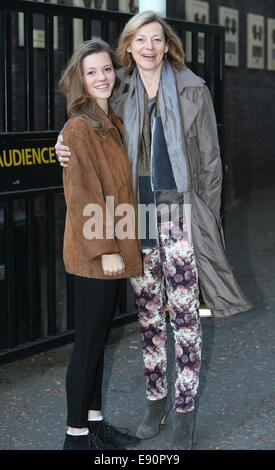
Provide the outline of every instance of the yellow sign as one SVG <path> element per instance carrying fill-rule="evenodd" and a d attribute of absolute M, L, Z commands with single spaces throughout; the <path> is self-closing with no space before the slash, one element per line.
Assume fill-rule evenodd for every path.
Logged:
<path fill-rule="evenodd" d="M 55 154 L 55 144 L 57 136 L 57 132 L 53 131 L 35 131 L 18 133 L 14 132 L 0 134 L 0 195 L 3 194 L 37 189 L 56 188 L 63 188 L 62 179 L 62 167 L 58 164 Z"/>
<path fill-rule="evenodd" d="M 32 148 L 26 148 L 2 150 L 2 153 L 0 153 L 0 167 L 5 168 L 10 167 L 14 167 L 34 165 L 55 164 L 56 162 L 55 154 L 55 150 L 53 146 L 51 147 L 46 147 L 38 148 L 40 147 Z"/>

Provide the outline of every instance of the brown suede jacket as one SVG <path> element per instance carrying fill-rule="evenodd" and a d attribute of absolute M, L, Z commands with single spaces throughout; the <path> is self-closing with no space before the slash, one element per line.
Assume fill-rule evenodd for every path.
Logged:
<path fill-rule="evenodd" d="M 67 208 L 64 238 L 63 254 L 65 269 L 69 273 L 84 277 L 103 279 L 113 279 L 131 277 L 141 274 L 142 270 L 141 253 L 137 235 L 136 208 L 134 199 L 130 168 L 127 155 L 122 143 L 123 126 L 111 108 L 110 113 L 111 121 L 102 109 L 98 108 L 104 119 L 107 129 L 105 141 L 101 139 L 88 123 L 86 119 L 81 116 L 70 118 L 63 131 L 64 144 L 70 147 L 71 154 L 70 165 L 63 169 L 63 180 L 65 199 Z M 119 253 L 125 264 L 125 271 L 122 275 L 114 276 L 108 276 L 104 274 L 101 263 L 101 255 Z"/>

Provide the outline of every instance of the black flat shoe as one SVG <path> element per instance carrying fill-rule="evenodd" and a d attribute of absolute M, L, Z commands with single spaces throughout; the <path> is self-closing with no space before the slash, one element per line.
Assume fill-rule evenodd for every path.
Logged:
<path fill-rule="evenodd" d="M 65 442 L 64 440 L 63 450 L 88 450 L 90 449 L 90 445 L 88 435 L 86 436 L 74 436 L 67 434 L 66 433 Z"/>
<path fill-rule="evenodd" d="M 124 450 L 128 447 L 133 446 L 139 443 L 140 439 L 135 436 L 129 434 L 127 429 L 123 432 L 108 423 L 104 420 L 96 422 L 96 426 L 93 422 L 88 422 L 88 427 L 91 434 L 93 434 L 102 441 L 104 445 L 108 446 L 109 449 L 113 449 Z"/>
<path fill-rule="evenodd" d="M 63 450 L 104 450 L 108 449 L 104 445 L 102 441 L 93 434 L 90 433 L 86 436 L 74 436 L 67 434 L 66 435 L 63 447 Z"/>

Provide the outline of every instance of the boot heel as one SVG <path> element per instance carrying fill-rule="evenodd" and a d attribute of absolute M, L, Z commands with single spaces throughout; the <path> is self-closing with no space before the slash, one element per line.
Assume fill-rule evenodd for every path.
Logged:
<path fill-rule="evenodd" d="M 151 438 L 157 435 L 159 431 L 160 425 L 165 423 L 165 419 L 168 412 L 168 404 L 167 399 L 165 396 L 163 399 L 157 400 L 147 400 L 147 404 L 145 412 L 141 422 L 137 430 L 136 436 L 141 439 L 146 439 Z"/>
<path fill-rule="evenodd" d="M 165 414 L 162 418 L 160 422 L 161 425 L 164 425 L 165 423 L 165 422 L 167 415 Z"/>

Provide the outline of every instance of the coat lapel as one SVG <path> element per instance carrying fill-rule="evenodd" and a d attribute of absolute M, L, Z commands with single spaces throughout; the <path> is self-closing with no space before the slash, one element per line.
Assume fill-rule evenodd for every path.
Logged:
<path fill-rule="evenodd" d="M 181 105 L 181 109 L 183 121 L 184 132 L 185 136 L 190 128 L 199 111 L 199 107 L 189 99 L 186 96 L 186 87 L 201 87 L 205 82 L 204 80 L 196 75 L 188 68 L 184 67 L 181 71 L 176 71 L 175 75 L 179 97 Z"/>
<path fill-rule="evenodd" d="M 184 132 L 185 137 L 186 137 L 189 130 L 199 111 L 199 107 L 195 104 L 186 98 L 184 95 L 180 95 L 180 101 L 181 107 L 182 117 Z"/>

